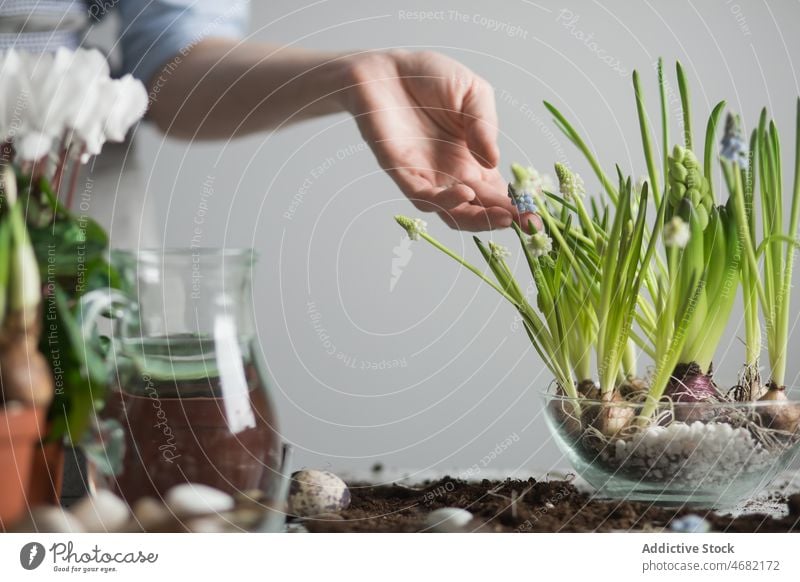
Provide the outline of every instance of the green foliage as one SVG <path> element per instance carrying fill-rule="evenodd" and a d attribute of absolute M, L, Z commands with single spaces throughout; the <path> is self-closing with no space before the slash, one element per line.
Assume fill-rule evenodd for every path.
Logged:
<path fill-rule="evenodd" d="M 46 178 L 33 182 L 25 175 L 19 174 L 17 178 L 21 197 L 28 205 L 28 230 L 39 266 L 44 292 L 42 315 L 42 327 L 39 348 L 50 364 L 55 379 L 55 395 L 50 411 L 51 428 L 47 439 L 56 440 L 65 438 L 71 442 L 78 442 L 88 426 L 94 411 L 102 407 L 109 375 L 102 357 L 83 339 L 78 322 L 78 302 L 81 296 L 93 290 L 119 286 L 119 278 L 115 270 L 108 262 L 108 238 L 103 228 L 88 216 L 78 216 L 60 205 Z"/>
<path fill-rule="evenodd" d="M 634 345 L 653 360 L 654 368 L 642 417 L 652 414 L 678 364 L 697 364 L 704 373 L 710 373 L 714 356 L 728 324 L 740 284 L 743 292 L 748 366 L 757 363 L 761 345 L 759 313 L 765 322 L 772 381 L 782 386 L 785 379 L 790 290 L 800 208 L 800 101 L 798 107 L 794 186 L 788 226 L 784 217 L 778 128 L 763 114 L 750 140 L 750 156 L 745 155 L 739 118 L 728 116 L 722 157 L 715 152 L 719 122 L 726 103 L 718 102 L 708 117 L 701 161 L 694 149 L 688 82 L 679 63 L 676 68 L 681 103 L 682 143 L 670 148 L 666 82 L 660 60 L 658 74 L 662 138 L 653 136 L 638 72 L 632 76 L 647 177 L 640 190 L 617 168 L 617 185 L 612 182 L 586 141 L 554 105 L 544 102 L 555 123 L 587 160 L 606 196 L 583 200 L 583 183 L 565 165 L 556 164 L 561 196 L 535 188 L 530 169 L 513 164 L 513 194 L 533 200 L 543 225 L 542 233 L 514 226 L 537 292 L 532 306 L 506 262 L 507 252 L 498 245 L 475 240 L 492 278 L 425 233 L 419 235 L 485 280 L 518 310 L 532 343 L 564 392 L 572 397 L 581 383 L 596 379 L 605 398 L 636 372 Z M 728 196 L 719 201 L 711 178 L 715 163 L 720 163 Z M 418 235 L 411 218 L 397 217 L 412 235 Z M 661 163 L 656 162 L 655 142 L 664 149 Z M 597 372 L 591 373 L 592 355 L 596 358 Z M 760 208 L 756 208 L 756 191 L 760 191 Z"/>

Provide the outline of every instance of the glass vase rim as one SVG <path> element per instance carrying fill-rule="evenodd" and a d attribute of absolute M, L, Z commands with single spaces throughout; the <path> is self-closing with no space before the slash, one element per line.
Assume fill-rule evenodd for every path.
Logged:
<path fill-rule="evenodd" d="M 109 251 L 112 257 L 130 260 L 135 262 L 160 263 L 166 259 L 177 258 L 190 258 L 197 256 L 207 259 L 219 259 L 255 263 L 259 257 L 258 251 L 251 247 L 146 247 L 137 249 L 121 249 L 113 248 Z"/>
<path fill-rule="evenodd" d="M 701 407 L 706 409 L 727 408 L 759 408 L 773 405 L 800 404 L 800 399 L 792 398 L 785 400 L 761 400 L 725 401 L 678 402 L 662 400 L 657 403 L 657 408 L 671 407 L 696 409 Z M 547 401 L 577 402 L 583 405 L 602 406 L 620 406 L 641 407 L 647 401 L 630 401 L 626 400 L 606 401 L 595 398 L 591 399 L 583 397 L 574 397 L 556 394 L 549 390 L 538 391 L 540 396 Z"/>

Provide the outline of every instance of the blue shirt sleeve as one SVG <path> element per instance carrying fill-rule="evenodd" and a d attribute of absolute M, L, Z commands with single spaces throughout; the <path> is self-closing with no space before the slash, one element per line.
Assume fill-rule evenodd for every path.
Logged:
<path fill-rule="evenodd" d="M 121 22 L 120 32 L 124 72 L 132 74 L 147 84 L 155 74 L 172 60 L 176 60 L 204 38 L 213 37 L 242 38 L 246 30 L 249 2 L 242 0 L 120 0 L 118 6 Z"/>

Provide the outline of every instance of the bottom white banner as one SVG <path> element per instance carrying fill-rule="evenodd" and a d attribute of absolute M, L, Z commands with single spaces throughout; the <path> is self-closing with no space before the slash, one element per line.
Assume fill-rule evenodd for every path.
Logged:
<path fill-rule="evenodd" d="M 578 580 L 582 578 L 594 580 L 704 580 L 740 578 L 754 580 L 798 580 L 800 559 L 797 548 L 798 538 L 788 534 L 619 534 L 142 534 L 0 534 L 0 581 L 91 579 L 120 581 L 164 580 L 166 576 L 185 576 L 200 580 L 273 580 L 278 576 L 304 581 L 330 580 L 482 580 L 506 576 L 534 580 Z"/>

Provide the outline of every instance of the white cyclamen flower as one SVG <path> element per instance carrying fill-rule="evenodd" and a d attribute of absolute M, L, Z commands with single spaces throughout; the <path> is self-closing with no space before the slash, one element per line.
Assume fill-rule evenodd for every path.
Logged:
<path fill-rule="evenodd" d="M 65 128 L 65 115 L 67 114 L 69 101 L 74 100 L 73 93 L 77 91 L 79 95 L 84 88 L 80 85 L 75 85 L 71 68 L 74 53 L 66 49 L 60 49 L 54 53 L 44 53 L 40 54 L 20 53 L 25 65 L 25 70 L 33 96 L 33 104 L 28 121 L 32 127 L 53 138 L 62 138 Z"/>
<path fill-rule="evenodd" d="M 37 160 L 50 152 L 53 144 L 67 138 L 66 147 L 74 146 L 74 150 L 90 155 L 99 153 L 105 141 L 122 141 L 129 128 L 145 113 L 147 96 L 143 85 L 129 76 L 116 80 L 111 78 L 107 61 L 99 51 L 80 49 L 74 51 L 60 49 L 54 53 L 29 53 L 12 49 L 0 55 L 0 139 L 10 139 L 18 156 L 24 160 Z"/>
<path fill-rule="evenodd" d="M 530 254 L 534 257 L 540 257 L 552 252 L 552 240 L 548 235 L 543 232 L 537 232 L 529 236 L 526 235 L 526 245 Z"/>
<path fill-rule="evenodd" d="M 69 86 L 72 79 L 69 69 L 72 52 L 65 49 L 52 53 L 30 53 L 12 49 L 0 56 L 0 74 L 4 77 L 0 84 L 6 111 L 9 116 L 8 121 L 3 123 L 4 135 L 12 142 L 17 155 L 23 161 L 38 160 L 50 152 L 53 142 L 64 134 L 65 127 L 64 116 L 68 110 L 66 101 L 80 97 L 83 86 Z"/>
<path fill-rule="evenodd" d="M 113 82 L 116 93 L 116 98 L 112 103 L 104 128 L 105 136 L 107 140 L 119 142 L 124 140 L 128 129 L 143 116 L 147 108 L 147 95 L 144 85 L 129 74 Z"/>
<path fill-rule="evenodd" d="M 24 129 L 32 99 L 29 83 L 22 60 L 16 51 L 10 50 L 0 56 L 0 141 L 12 140 L 21 134 Z"/>
<path fill-rule="evenodd" d="M 16 153 L 21 160 L 28 161 L 33 161 L 41 159 L 51 151 L 53 140 L 52 136 L 33 130 L 29 130 L 24 132 L 22 136 L 14 141 Z"/>
<path fill-rule="evenodd" d="M 669 247 L 685 248 L 690 239 L 690 230 L 688 224 L 678 216 L 675 216 L 664 225 L 664 237 L 665 245 Z"/>

